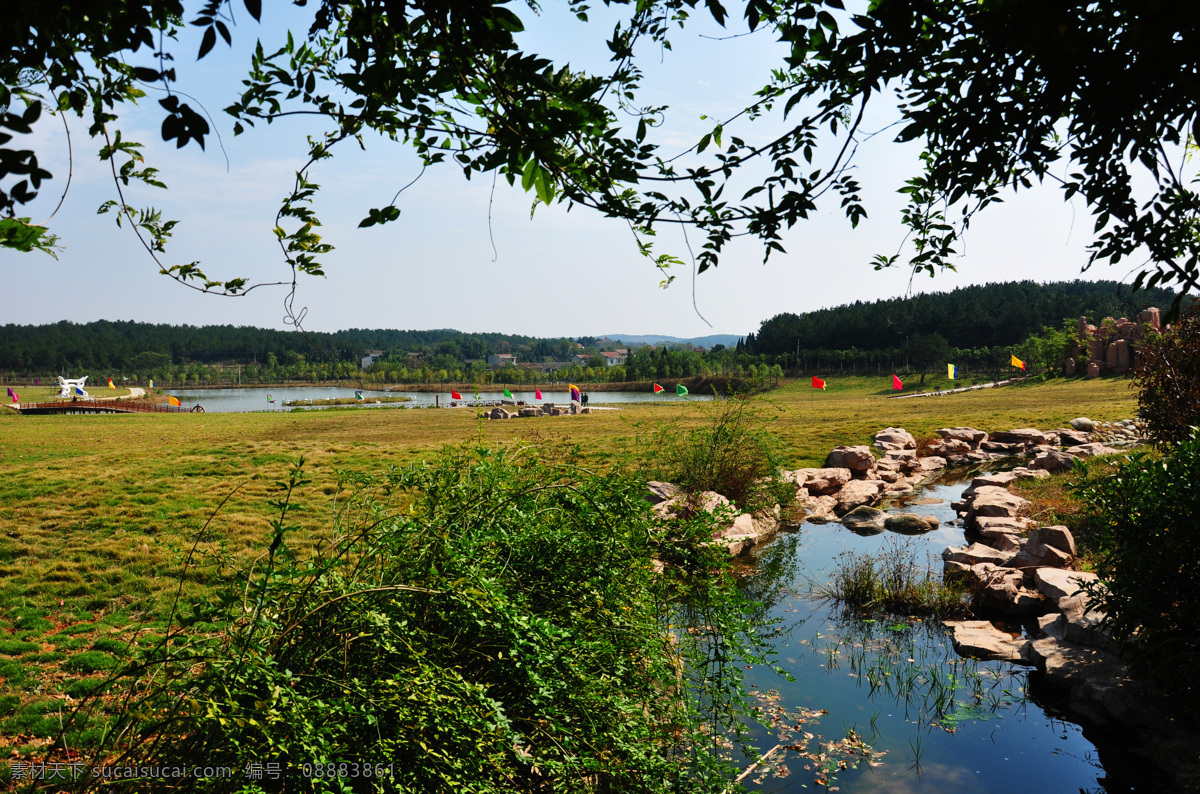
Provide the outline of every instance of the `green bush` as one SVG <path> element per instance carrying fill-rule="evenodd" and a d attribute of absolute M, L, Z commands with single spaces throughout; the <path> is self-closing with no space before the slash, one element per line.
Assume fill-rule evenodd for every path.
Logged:
<path fill-rule="evenodd" d="M 133 761 L 162 758 L 242 769 L 249 763 L 365 763 L 394 765 L 395 778 L 355 782 L 355 790 L 484 792 L 597 790 L 682 792 L 725 790 L 730 771 L 714 736 L 746 715 L 737 662 L 752 659 L 754 628 L 728 569 L 728 555 L 708 542 L 710 528 L 701 522 L 660 527 L 643 496 L 644 483 L 619 476 L 598 476 L 518 448 L 449 450 L 433 463 L 379 475 L 349 477 L 356 496 L 342 504 L 335 540 L 302 559 L 291 552 L 288 516 L 302 481 L 298 471 L 282 487 L 270 549 L 245 579 L 227 582 L 216 601 L 192 605 L 180 621 L 184 626 L 224 625 L 226 632 L 175 630 L 149 659 L 139 698 L 118 714 L 109 733 L 127 743 L 97 747 L 95 757 Z M 671 629 L 683 603 L 714 633 Z M 192 781 L 198 790 L 259 790 L 240 779 Z M 698 561 L 691 570 L 655 571 L 659 554 Z M 329 779 L 311 781 L 314 791 L 343 790 Z M 90 712 L 75 715 L 81 728 Z"/>
<path fill-rule="evenodd" d="M 106 653 L 93 650 L 75 654 L 62 663 L 62 667 L 66 670 L 72 672 L 90 673 L 110 670 L 118 666 L 118 661 Z"/>
<path fill-rule="evenodd" d="M 776 504 L 787 505 L 794 497 L 796 491 L 781 480 L 780 471 L 784 463 L 784 442 L 767 430 L 769 421 L 762 401 L 743 395 L 735 395 L 706 404 L 707 415 L 698 427 L 684 428 L 678 423 L 663 424 L 646 436 L 644 446 L 639 455 L 641 468 L 647 477 L 671 482 L 687 493 L 714 491 L 730 499 L 743 511 L 751 512 Z"/>
<path fill-rule="evenodd" d="M 1093 545 L 1099 553 L 1097 569 L 1105 587 L 1095 589 L 1092 604 L 1106 613 L 1115 638 L 1133 641 L 1134 658 L 1147 670 L 1182 685 L 1192 680 L 1190 672 L 1200 660 L 1200 432 L 1194 431 L 1190 438 L 1170 449 L 1160 458 L 1141 452 L 1125 458 L 1109 476 L 1086 476 L 1080 487 L 1081 495 L 1095 513 L 1091 528 Z"/>
<path fill-rule="evenodd" d="M 1139 390 L 1139 414 L 1146 422 L 1151 437 L 1162 442 L 1177 442 L 1189 437 L 1194 426 L 1200 425 L 1200 301 L 1194 301 L 1182 312 L 1178 322 L 1162 334 L 1149 333 L 1139 345 L 1139 361 L 1132 373 L 1135 385 Z"/>

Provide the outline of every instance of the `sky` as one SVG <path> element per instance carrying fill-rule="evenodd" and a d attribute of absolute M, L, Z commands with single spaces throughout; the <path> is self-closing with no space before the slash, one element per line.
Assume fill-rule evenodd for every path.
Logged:
<path fill-rule="evenodd" d="M 869 218 L 853 230 L 834 202 L 784 235 L 787 255 L 775 255 L 764 265 L 761 246 L 744 240 L 727 247 L 719 267 L 696 277 L 688 265 L 672 269 L 676 281 L 664 290 L 661 273 L 642 255 L 625 223 L 565 205 L 539 206 L 531 218 L 532 195 L 479 175 L 469 182 L 453 165 L 431 169 L 399 198 L 400 220 L 380 227 L 356 229 L 369 208 L 382 206 L 420 171 L 419 160 L 401 143 L 368 139 L 363 150 L 346 146 L 309 175 L 323 187 L 314 207 L 323 221 L 322 238 L 337 248 L 325 257 L 325 278 L 302 277 L 295 303 L 309 331 L 333 331 L 350 328 L 452 329 L 549 337 L 615 334 L 661 334 L 682 337 L 755 332 L 764 320 L 780 314 L 1005 280 L 1130 279 L 1130 264 L 1096 266 L 1081 277 L 1093 222 L 1080 199 L 1067 203 L 1053 186 L 1037 186 L 990 208 L 973 222 L 954 272 L 913 276 L 905 269 L 875 272 L 872 257 L 896 252 L 904 238 L 897 189 L 916 172 L 917 144 L 895 144 L 885 131 L 862 144 L 856 160 Z M 233 119 L 220 110 L 234 100 L 256 37 L 271 51 L 289 28 L 305 31 L 311 10 L 265 3 L 263 25 L 240 15 L 231 50 L 222 43 L 203 61 L 194 61 L 200 29 L 188 26 L 175 47 L 180 87 L 208 110 L 217 131 L 203 151 L 193 144 L 181 150 L 159 140 L 158 91 L 122 115 L 123 137 L 144 142 L 147 162 L 160 169 L 168 191 L 132 187 L 127 197 L 134 206 L 155 205 L 180 222 L 165 259 L 172 264 L 199 260 L 210 277 L 278 281 L 291 277 L 272 233 L 276 211 L 306 153 L 305 136 L 320 131 L 310 120 L 286 119 L 233 136 Z M 74 166 L 68 196 L 50 224 L 66 246 L 57 261 L 44 254 L 0 251 L 0 325 L 119 320 L 192 325 L 226 324 L 285 329 L 282 288 L 265 287 L 237 299 L 197 293 L 161 275 L 134 235 L 95 209 L 115 194 L 112 178 L 80 119 L 68 117 Z M 723 31 L 700 10 L 687 28 L 672 35 L 673 50 L 640 52 L 646 76 L 641 102 L 672 106 L 657 138 L 672 152 L 686 150 L 720 118 L 736 114 L 781 62 L 780 47 L 765 33 L 717 41 L 741 30 L 734 21 Z M 541 17 L 514 5 L 529 27 L 522 40 L 528 50 L 580 68 L 604 69 L 612 21 L 596 8 L 590 24 L 576 22 L 555 3 L 545 3 Z M 27 212 L 40 222 L 54 209 L 68 172 L 67 136 L 59 123 L 41 124 L 30 142 L 54 177 Z M 655 248 L 690 262 L 686 242 L 678 229 L 662 229 Z M 898 118 L 894 107 L 880 102 L 867 117 L 864 130 L 881 130 Z M 778 120 L 726 129 L 750 141 L 768 138 Z"/>

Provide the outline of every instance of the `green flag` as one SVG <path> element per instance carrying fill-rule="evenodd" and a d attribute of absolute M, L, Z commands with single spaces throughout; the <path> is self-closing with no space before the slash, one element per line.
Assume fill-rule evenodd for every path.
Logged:
<path fill-rule="evenodd" d="M 676 389 L 676 395 L 688 395 L 688 389 L 681 384 L 677 384 Z"/>
<path fill-rule="evenodd" d="M 511 393 L 509 389 L 505 388 L 503 391 L 503 395 L 508 398 L 513 398 L 513 394 Z"/>

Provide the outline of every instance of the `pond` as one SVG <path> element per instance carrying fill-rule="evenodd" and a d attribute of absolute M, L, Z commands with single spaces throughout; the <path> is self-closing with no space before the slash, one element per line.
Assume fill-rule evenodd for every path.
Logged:
<path fill-rule="evenodd" d="M 890 511 L 939 516 L 941 527 L 921 537 L 902 537 L 889 532 L 863 538 L 837 524 L 806 524 L 756 551 L 755 571 L 741 582 L 746 592 L 765 606 L 765 618 L 774 621 L 765 632 L 778 664 L 794 681 L 788 681 L 764 665 L 746 670 L 746 684 L 772 727 L 753 727 L 752 736 L 761 753 L 784 744 L 770 759 L 742 782 L 751 790 L 796 792 L 824 788 L 846 792 L 1079 792 L 1128 790 L 1111 787 L 1095 746 L 1079 726 L 1054 715 L 1037 696 L 1038 673 L 1011 663 L 975 661 L 958 657 L 941 623 L 877 615 L 865 620 L 813 595 L 813 588 L 827 583 L 841 553 L 875 554 L 896 545 L 940 572 L 942 548 L 963 543 L 963 530 L 949 504 L 960 496 L 965 483 L 933 485 L 914 498 L 925 501 Z M 872 749 L 864 762 L 864 744 Z"/>
<path fill-rule="evenodd" d="M 361 406 L 378 408 L 429 407 L 438 404 L 445 406 L 450 402 L 450 392 L 428 392 L 382 391 L 345 387 L 308 386 L 304 387 L 204 389 L 170 389 L 163 392 L 179 399 L 185 408 L 200 404 L 208 412 L 245 412 L 271 410 L 284 411 L 293 409 L 287 403 L 334 398 L 353 399 L 356 391 L 362 391 L 364 397 Z M 679 396 L 673 393 L 656 395 L 646 392 L 597 391 L 589 393 L 589 405 L 599 405 L 641 402 L 679 402 L 712 400 L 712 395 L 689 395 Z M 534 404 L 546 402 L 566 405 L 570 399 L 567 391 L 546 391 L 541 400 L 536 400 L 534 391 L 514 391 L 512 400 Z M 408 401 L 397 403 L 373 403 L 376 398 L 408 397 Z M 485 401 L 499 400 L 503 396 L 498 392 L 482 392 L 479 397 Z M 467 401 L 474 401 L 475 394 L 462 392 Z"/>

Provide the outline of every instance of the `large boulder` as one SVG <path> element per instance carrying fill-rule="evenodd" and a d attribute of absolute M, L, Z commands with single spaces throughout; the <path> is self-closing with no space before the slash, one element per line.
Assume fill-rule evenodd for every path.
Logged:
<path fill-rule="evenodd" d="M 860 505 L 872 505 L 877 501 L 883 481 L 877 480 L 853 480 L 841 488 L 836 495 L 837 502 L 836 511 L 839 515 L 844 515 L 854 508 Z"/>
<path fill-rule="evenodd" d="M 1059 525 L 1033 528 L 1029 535 L 1029 547 L 1051 547 L 1059 549 L 1072 557 L 1077 555 L 1076 546 L 1071 532 L 1067 527 Z"/>
<path fill-rule="evenodd" d="M 943 428 L 936 431 L 944 439 L 954 439 L 964 441 L 969 444 L 972 448 L 978 448 L 979 444 L 988 438 L 988 434 L 983 431 L 968 427 L 956 427 L 952 428 Z"/>
<path fill-rule="evenodd" d="M 981 609 L 997 611 L 1006 614 L 1042 614 L 1052 607 L 1051 603 L 1038 591 L 1024 587 L 1024 577 L 1021 571 L 998 569 L 993 571 L 984 585 L 976 591 L 976 601 Z"/>
<path fill-rule="evenodd" d="M 1100 442 L 1092 442 L 1075 446 L 1071 448 L 1072 454 L 1082 457 L 1087 457 L 1097 455 L 1105 455 L 1116 454 L 1119 450 L 1106 446 Z"/>
<path fill-rule="evenodd" d="M 1002 552 L 984 544 L 974 543 L 964 547 L 949 547 L 942 551 L 942 561 L 957 562 L 972 566 L 978 565 L 982 563 L 990 563 L 997 566 L 1001 566 L 1011 558 L 1011 554 Z"/>
<path fill-rule="evenodd" d="M 884 523 L 884 528 L 889 531 L 905 535 L 916 535 L 925 533 L 937 528 L 940 522 L 935 516 L 921 516 L 911 513 L 899 513 L 886 516 Z"/>
<path fill-rule="evenodd" d="M 1027 512 L 1030 504 L 1027 500 L 1012 494 L 1000 487 L 986 486 L 976 490 L 969 506 L 969 511 L 972 516 L 1016 518 L 1023 512 Z"/>
<path fill-rule="evenodd" d="M 947 465 L 947 461 L 944 457 L 938 456 L 929 456 L 918 459 L 918 471 L 927 473 L 939 470 Z"/>
<path fill-rule="evenodd" d="M 1090 435 L 1086 432 L 1075 430 L 1059 430 L 1059 444 L 1068 448 L 1088 443 L 1090 442 Z"/>
<path fill-rule="evenodd" d="M 987 620 L 964 620 L 962 621 L 944 621 L 943 625 L 952 630 L 952 641 L 955 651 L 960 655 L 980 659 L 1030 663 L 1030 641 L 1021 637 L 1019 633 L 1015 634 L 999 629 Z"/>
<path fill-rule="evenodd" d="M 656 481 L 651 481 L 646 484 L 648 492 L 646 499 L 652 504 L 658 504 L 666 501 L 678 495 L 679 491 L 679 487 L 671 483 Z"/>
<path fill-rule="evenodd" d="M 990 440 L 1005 443 L 1015 443 L 1027 445 L 1036 445 L 1045 443 L 1047 440 L 1045 435 L 1042 431 L 1032 428 L 1018 428 L 1010 430 L 994 432 L 990 434 Z"/>
<path fill-rule="evenodd" d="M 653 508 L 655 512 L 664 517 L 679 516 L 688 517 L 704 512 L 732 511 L 732 505 L 726 497 L 718 493 L 710 491 L 704 491 L 694 494 L 680 493 L 673 497 L 657 504 Z"/>
<path fill-rule="evenodd" d="M 889 427 L 877 432 L 874 439 L 873 446 L 885 450 L 916 449 L 916 442 L 913 436 L 902 428 Z"/>
<path fill-rule="evenodd" d="M 498 407 L 494 407 L 488 414 L 488 419 L 506 419 L 510 418 L 510 414 L 505 409 Z"/>
<path fill-rule="evenodd" d="M 976 528 L 980 535 L 989 540 L 1000 535 L 1019 535 L 1027 529 L 1030 523 L 1030 519 L 1006 517 L 976 517 L 974 521 Z"/>
<path fill-rule="evenodd" d="M 833 468 L 846 468 L 856 473 L 865 472 L 873 468 L 875 464 L 875 459 L 868 446 L 843 446 L 835 447 L 830 453 L 826 461 L 826 467 Z"/>
<path fill-rule="evenodd" d="M 851 472 L 849 468 L 805 468 L 783 473 L 783 478 L 805 488 L 809 494 L 825 495 L 834 493 L 851 480 Z"/>
<path fill-rule="evenodd" d="M 981 451 L 990 452 L 1002 456 L 1011 456 L 1020 455 L 1024 453 L 1026 449 L 1026 445 L 1022 443 L 1017 443 L 1001 442 L 989 439 L 981 444 Z"/>
<path fill-rule="evenodd" d="M 1079 417 L 1068 422 L 1074 430 L 1085 432 L 1091 432 L 1094 427 L 1094 423 L 1088 417 Z"/>
<path fill-rule="evenodd" d="M 964 456 L 973 451 L 973 447 L 966 441 L 960 439 L 950 438 L 944 438 L 940 440 L 932 442 L 928 446 L 929 452 L 935 455 L 950 457 Z"/>
<path fill-rule="evenodd" d="M 1017 480 L 1017 475 L 1010 471 L 1008 472 L 996 472 L 984 474 L 974 477 L 968 487 L 962 491 L 962 496 L 967 497 L 974 493 L 979 489 L 985 487 L 994 487 L 1005 488 L 1009 485 Z"/>
<path fill-rule="evenodd" d="M 861 505 L 851 510 L 841 517 L 840 521 L 846 528 L 859 534 L 874 535 L 884 531 L 887 515 L 881 510 L 871 507 Z"/>
<path fill-rule="evenodd" d="M 811 523 L 819 524 L 828 522 L 836 519 L 836 513 L 837 501 L 836 497 L 828 495 L 816 495 L 802 499 L 800 503 L 807 513 L 806 520 Z"/>
<path fill-rule="evenodd" d="M 1049 450 L 1040 453 L 1030 462 L 1029 467 L 1033 469 L 1041 469 L 1052 472 L 1070 470 L 1074 467 L 1075 456 L 1069 452 L 1056 450 Z"/>
<path fill-rule="evenodd" d="M 517 412 L 519 417 L 524 418 L 539 417 L 543 416 L 543 412 L 541 408 L 533 406 L 520 407 Z"/>

